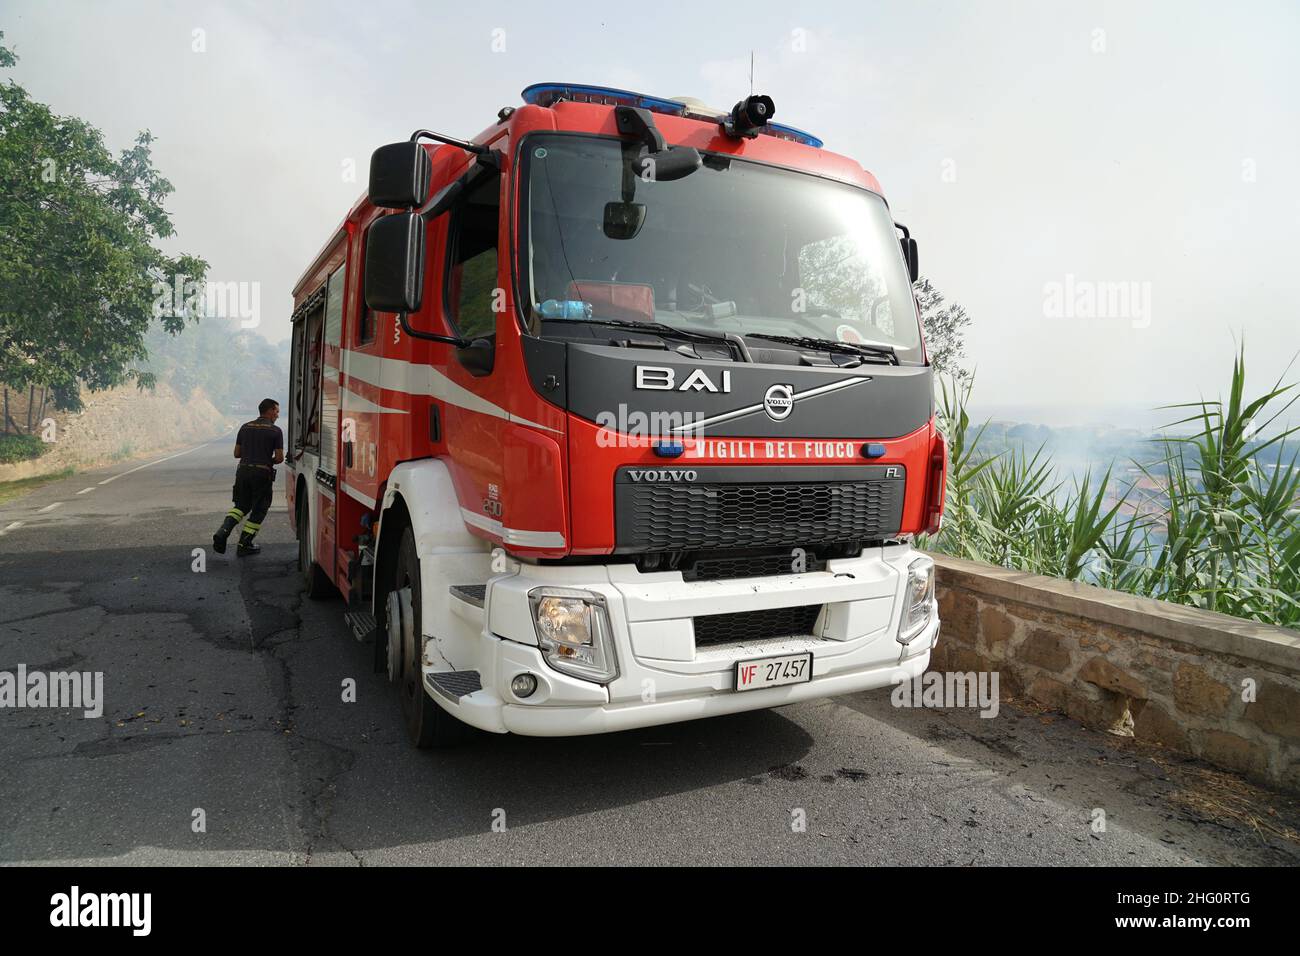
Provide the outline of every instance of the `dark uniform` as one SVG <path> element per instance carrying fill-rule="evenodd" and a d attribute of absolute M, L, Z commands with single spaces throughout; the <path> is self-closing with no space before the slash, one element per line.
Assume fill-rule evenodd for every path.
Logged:
<path fill-rule="evenodd" d="M 273 453 L 284 448 L 282 429 L 269 420 L 260 417 L 241 426 L 236 439 L 241 455 L 233 489 L 233 506 L 227 514 L 221 529 L 214 537 L 214 548 L 220 553 L 224 552 L 226 538 L 242 519 L 244 524 L 239 543 L 239 553 L 244 554 L 256 552 L 253 541 L 272 502 L 275 473 Z"/>

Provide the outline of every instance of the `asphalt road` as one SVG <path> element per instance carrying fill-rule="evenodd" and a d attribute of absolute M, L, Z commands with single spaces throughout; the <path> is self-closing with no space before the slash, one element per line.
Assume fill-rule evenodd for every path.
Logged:
<path fill-rule="evenodd" d="M 967 710 L 895 709 L 886 691 L 602 737 L 539 739 L 478 734 L 454 752 L 416 752 L 405 740 L 395 694 L 344 626 L 341 601 L 310 602 L 300 596 L 281 486 L 254 559 L 210 554 L 210 535 L 228 505 L 234 465 L 228 437 L 155 463 L 134 462 L 61 480 L 0 507 L 0 670 L 99 671 L 104 675 L 104 714 L 98 720 L 67 709 L 0 708 L 0 862 L 170 864 L 976 864 L 1295 864 L 1300 848 L 1276 832 L 1297 827 L 1294 803 L 1063 719 L 1005 704 L 992 720 Z M 1206 806 L 1207 780 L 1230 797 L 1235 814 Z M 1262 828 L 1240 822 L 1242 806 L 1269 822 Z M 342 700 L 346 678 L 356 679 L 357 701 Z M 1105 813 L 1105 832 L 1094 829 L 1097 809 Z M 196 571 L 196 547 L 207 564 Z"/>

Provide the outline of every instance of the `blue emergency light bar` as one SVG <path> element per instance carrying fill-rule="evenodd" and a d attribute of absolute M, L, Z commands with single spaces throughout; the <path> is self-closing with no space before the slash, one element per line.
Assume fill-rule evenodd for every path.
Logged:
<path fill-rule="evenodd" d="M 673 100 L 612 88 L 577 84 L 544 83 L 531 85 L 522 91 L 521 96 L 525 104 L 549 107 L 560 101 L 567 101 L 642 108 L 661 114 L 718 122 L 723 119 L 722 115 L 702 115 L 694 112 L 685 104 Z M 817 148 L 823 148 L 823 141 L 807 132 L 781 124 L 769 123 L 763 128 L 762 133 Z"/>

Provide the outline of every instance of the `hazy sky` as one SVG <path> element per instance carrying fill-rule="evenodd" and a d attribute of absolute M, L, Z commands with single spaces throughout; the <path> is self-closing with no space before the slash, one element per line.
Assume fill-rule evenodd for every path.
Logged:
<path fill-rule="evenodd" d="M 38 99 L 99 125 L 116 151 L 146 127 L 156 135 L 155 162 L 177 189 L 168 203 L 180 235 L 173 247 L 204 256 L 216 281 L 260 282 L 262 333 L 275 340 L 287 335 L 291 285 L 363 188 L 370 151 L 420 126 L 471 137 L 532 82 L 557 80 L 612 85 L 728 106 L 748 92 L 750 50 L 755 56 L 756 90 L 774 96 L 779 120 L 810 130 L 878 175 L 895 214 L 919 239 L 923 272 L 972 315 L 968 357 L 978 368 L 976 400 L 993 406 L 1147 406 L 1223 390 L 1235 334 L 1244 335 L 1254 385 L 1276 376 L 1300 346 L 1300 3 L 1036 2 L 651 3 L 192 2 L 0 0 L 0 29 L 21 60 L 10 74 Z M 1120 317 L 1092 315 L 1088 300 L 1109 290 Z"/>

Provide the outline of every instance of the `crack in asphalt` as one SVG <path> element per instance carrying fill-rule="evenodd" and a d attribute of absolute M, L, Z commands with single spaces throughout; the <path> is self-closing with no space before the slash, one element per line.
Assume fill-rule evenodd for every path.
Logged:
<path fill-rule="evenodd" d="M 143 733 L 78 743 L 73 747 L 72 756 L 93 760 L 108 756 L 120 756 L 194 739 L 209 737 L 242 736 L 257 734 L 269 734 L 277 736 L 281 733 L 280 729 L 267 727 L 232 730 L 197 730 L 190 732 L 161 731 L 157 733 Z M 26 761 L 64 759 L 67 754 L 45 754 L 29 756 Z"/>
<path fill-rule="evenodd" d="M 265 556 L 238 562 L 238 592 L 248 624 L 247 649 L 267 663 L 274 694 L 275 726 L 240 728 L 217 728 L 116 735 L 113 721 L 106 722 L 103 738 L 77 743 L 70 752 L 16 756 L 19 764 L 72 757 L 95 759 L 162 748 L 194 738 L 267 734 L 283 739 L 298 783 L 297 794 L 283 793 L 283 809 L 297 808 L 296 819 L 289 829 L 298 831 L 292 842 L 302 844 L 289 852 L 307 866 L 321 850 L 341 849 L 360 865 L 366 865 L 363 857 L 332 834 L 330 823 L 338 781 L 351 771 L 358 755 L 352 749 L 297 733 L 295 717 L 300 705 L 295 695 L 293 657 L 304 638 L 301 610 L 304 595 L 298 585 L 296 558 L 278 562 Z M 231 648 L 231 636 L 213 630 L 212 620 L 204 615 L 218 609 L 149 600 L 149 590 L 106 588 L 106 581 L 91 576 L 56 587 L 18 587 L 26 595 L 59 595 L 66 603 L 53 608 L 0 621 L 0 625 L 18 634 L 20 625 L 93 611 L 104 614 L 93 631 L 118 624 L 129 628 L 128 618 L 156 613 L 184 623 L 196 637 L 216 647 Z M 69 652 L 37 664 L 24 662 L 29 672 L 65 669 L 88 659 L 84 653 Z M 0 669 L 16 672 L 17 664 Z"/>
<path fill-rule="evenodd" d="M 71 651 L 69 654 L 51 660 L 33 664 L 24 662 L 8 665 L 0 665 L 0 672 L 16 673 L 19 666 L 24 666 L 28 673 L 40 671 L 46 672 L 60 670 L 76 664 L 86 659 L 85 655 Z"/>
<path fill-rule="evenodd" d="M 250 624 L 250 644 L 253 652 L 264 654 L 267 661 L 275 665 L 272 676 L 276 683 L 276 703 L 281 716 L 280 725 L 299 781 L 301 801 L 298 828 L 307 841 L 302 865 L 310 865 L 314 854 L 320 850 L 337 848 L 347 853 L 360 866 L 366 865 L 363 857 L 332 833 L 330 823 L 338 781 L 351 771 L 357 756 L 354 750 L 318 738 L 306 737 L 297 732 L 295 717 L 300 705 L 295 696 L 292 656 L 303 638 L 301 611 L 306 595 L 297 585 L 296 559 L 278 565 L 284 573 L 272 575 L 258 573 L 257 565 L 246 563 L 241 567 L 240 590 Z M 265 592 L 287 581 L 294 590 L 287 604 L 265 600 Z M 273 640 L 280 634 L 292 634 L 287 640 Z M 282 587 L 278 597 L 285 598 Z"/>
<path fill-rule="evenodd" d="M 21 617 L 6 619 L 0 619 L 0 625 L 13 625 L 41 619 L 78 610 L 84 610 L 91 606 L 83 605 L 80 606 L 57 608 Z"/>

